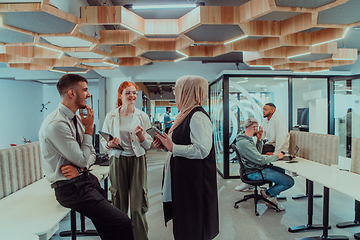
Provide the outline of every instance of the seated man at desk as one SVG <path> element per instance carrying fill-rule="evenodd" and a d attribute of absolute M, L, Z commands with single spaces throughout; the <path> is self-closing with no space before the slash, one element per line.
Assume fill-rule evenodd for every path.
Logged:
<path fill-rule="evenodd" d="M 260 191 L 262 196 L 272 202 L 276 204 L 280 210 L 286 209 L 280 204 L 276 201 L 276 196 L 282 192 L 290 188 L 294 185 L 294 181 L 292 177 L 268 167 L 270 162 L 273 162 L 283 158 L 284 155 L 281 152 L 276 155 L 263 155 L 261 154 L 263 146 L 262 136 L 263 132 L 262 127 L 259 128 L 257 120 L 251 117 L 245 121 L 245 132 L 239 134 L 236 138 L 237 142 L 236 145 L 240 155 L 241 160 L 246 168 L 255 168 L 260 170 L 263 175 L 265 180 L 269 180 L 275 184 L 268 189 L 264 189 Z M 248 179 L 253 180 L 261 180 L 262 178 L 260 172 L 251 170 L 246 171 Z M 256 144 L 253 139 L 253 138 L 255 135 L 257 139 Z M 266 205 L 273 207 L 272 205 L 268 204 Z"/>

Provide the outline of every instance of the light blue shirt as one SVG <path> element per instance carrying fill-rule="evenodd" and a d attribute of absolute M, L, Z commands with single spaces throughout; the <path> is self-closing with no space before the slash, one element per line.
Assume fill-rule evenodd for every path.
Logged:
<path fill-rule="evenodd" d="M 165 128 L 171 128 L 172 124 L 173 123 L 169 123 L 167 122 L 171 121 L 170 114 L 169 113 L 165 113 L 164 118 L 164 122 Z"/>

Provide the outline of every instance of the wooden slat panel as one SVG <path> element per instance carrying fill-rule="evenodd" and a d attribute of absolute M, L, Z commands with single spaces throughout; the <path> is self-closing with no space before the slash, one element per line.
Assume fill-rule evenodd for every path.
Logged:
<path fill-rule="evenodd" d="M 81 23 L 84 25 L 93 25 L 120 24 L 121 22 L 121 16 L 122 12 L 120 6 L 83 6 L 85 7 L 81 7 Z"/>
<path fill-rule="evenodd" d="M 134 45 L 140 48 L 151 51 L 175 51 L 176 49 L 176 40 L 174 39 L 151 39 L 143 38 L 138 41 L 135 42 Z"/>
<path fill-rule="evenodd" d="M 333 58 L 335 60 L 357 60 L 358 58 L 357 51 L 358 53 L 357 49 L 337 49 L 337 53 L 333 55 L 332 59 Z"/>
<path fill-rule="evenodd" d="M 111 57 L 119 57 L 123 58 L 128 57 L 136 57 L 146 51 L 141 49 L 128 45 L 130 46 L 112 46 L 111 49 Z"/>
<path fill-rule="evenodd" d="M 0 62 L 9 63 L 29 63 L 31 62 L 31 58 L 25 57 L 14 55 L 4 54 L 0 54 Z"/>
<path fill-rule="evenodd" d="M 188 39 L 190 38 L 184 38 L 181 36 L 177 38 L 176 41 L 176 48 L 177 50 L 181 50 L 188 47 L 192 45 L 194 41 L 190 41 Z"/>
<path fill-rule="evenodd" d="M 50 5 L 42 5 L 42 7 L 43 11 L 48 13 L 50 14 L 66 20 L 72 22 L 76 24 L 80 23 L 80 18 L 77 17 L 73 15 L 63 11 Z"/>
<path fill-rule="evenodd" d="M 325 29 L 314 32 L 311 34 L 312 40 L 312 45 L 325 43 L 326 42 L 342 38 L 346 30 L 347 29 L 336 28 L 332 28 L 334 29 Z"/>
<path fill-rule="evenodd" d="M 283 43 L 283 45 L 288 46 L 311 46 L 312 44 L 312 34 L 310 33 L 293 33 L 295 34 L 290 34 L 282 37 Z"/>
<path fill-rule="evenodd" d="M 281 65 L 273 66 L 274 69 L 292 69 L 290 70 L 305 68 L 309 67 L 309 63 L 288 63 Z"/>
<path fill-rule="evenodd" d="M 38 47 L 20 46 L 17 47 L 13 46 L 8 46 L 6 47 L 6 51 L 9 55 L 10 54 L 31 58 L 57 58 L 59 53 L 60 52 L 45 49 L 43 48 Z"/>
<path fill-rule="evenodd" d="M 252 40 L 246 39 L 242 39 L 228 44 L 226 46 L 234 51 L 259 51 L 259 44 L 260 40 Z"/>
<path fill-rule="evenodd" d="M 178 21 L 178 25 L 179 33 L 183 33 L 190 30 L 199 25 L 200 25 L 200 8 L 198 7 L 181 17 Z"/>
<path fill-rule="evenodd" d="M 317 62 L 311 62 L 310 65 L 312 67 L 331 67 L 335 66 L 348 65 L 352 64 L 356 62 L 356 60 L 325 60 L 327 61 Z"/>
<path fill-rule="evenodd" d="M 151 61 L 144 58 L 119 58 L 119 62 L 120 66 L 141 66 L 146 64 L 150 62 L 151 62 Z"/>
<path fill-rule="evenodd" d="M 144 34 L 145 32 L 145 20 L 141 17 L 133 12 L 123 7 L 121 7 L 121 23 L 128 27 L 137 31 L 140 33 Z"/>
<path fill-rule="evenodd" d="M 281 36 L 281 26 L 280 22 L 272 21 L 252 21 L 250 22 L 249 22 L 242 24 L 246 29 L 248 33 L 248 35 L 257 36 Z"/>
<path fill-rule="evenodd" d="M 280 38 L 272 37 L 268 37 L 259 40 L 259 51 L 261 51 L 273 49 L 281 46 L 281 43 Z"/>
<path fill-rule="evenodd" d="M 0 12 L 27 12 L 38 11 L 42 11 L 41 7 L 41 3 L 26 3 L 22 4 L 0 4 Z"/>
<path fill-rule="evenodd" d="M 100 39 L 99 43 L 102 45 L 106 45 L 125 44 L 130 44 L 134 41 L 142 37 L 142 35 L 130 30 L 101 30 L 99 31 L 100 35 Z"/>
<path fill-rule="evenodd" d="M 227 6 L 201 6 L 200 9 L 200 22 L 203 24 L 235 24 L 234 18 L 235 12 L 237 9 L 237 7 Z"/>
<path fill-rule="evenodd" d="M 243 23 L 253 20 L 262 16 L 265 15 L 273 10 L 275 6 L 270 5 L 268 0 L 252 0 L 244 4 L 239 7 L 240 15 L 240 22 Z"/>
<path fill-rule="evenodd" d="M 281 65 L 289 62 L 290 61 L 286 58 L 264 58 L 262 59 L 254 60 L 246 62 L 249 64 L 247 65 L 267 65 L 272 66 Z"/>
<path fill-rule="evenodd" d="M 177 35 L 179 34 L 178 25 L 178 19 L 145 19 L 145 35 Z"/>
<path fill-rule="evenodd" d="M 76 62 L 72 62 L 60 59 L 46 59 L 38 58 L 33 60 L 33 63 L 39 65 L 51 66 L 62 67 L 72 67 L 76 65 L 77 64 Z"/>
<path fill-rule="evenodd" d="M 15 68 L 29 70 L 48 70 L 51 68 L 47 66 L 38 65 L 29 63 L 11 63 L 9 65 L 11 68 Z"/>
<path fill-rule="evenodd" d="M 246 61 L 244 62 L 255 60 L 264 58 L 264 56 L 258 52 L 256 51 L 245 51 L 247 52 L 243 52 L 243 61 Z"/>
<path fill-rule="evenodd" d="M 303 13 L 305 14 L 298 15 L 292 18 L 281 21 L 281 35 L 284 36 L 290 34 L 291 34 L 315 27 L 313 24 L 312 19 L 312 14 L 310 13 Z"/>
<path fill-rule="evenodd" d="M 339 51 L 337 51 L 337 42 L 331 42 L 327 43 L 310 47 L 311 54 L 312 53 L 328 53 L 335 54 Z"/>

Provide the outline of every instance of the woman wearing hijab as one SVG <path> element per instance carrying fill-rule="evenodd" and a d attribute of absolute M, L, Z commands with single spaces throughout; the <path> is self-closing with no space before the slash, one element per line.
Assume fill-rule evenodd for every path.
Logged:
<path fill-rule="evenodd" d="M 114 138 L 107 141 L 103 138 L 101 141 L 103 147 L 109 153 L 110 159 L 109 176 L 111 184 L 110 191 L 112 194 L 112 202 L 114 206 L 128 214 L 129 202 L 129 194 L 130 196 L 130 215 L 134 228 L 134 236 L 136 240 L 147 240 L 148 226 L 145 214 L 148 209 L 147 186 L 147 169 L 145 153 L 151 146 L 152 140 L 150 135 L 146 133 L 146 129 L 150 128 L 150 121 L 146 113 L 134 107 L 135 102 L 138 94 L 138 88 L 133 82 L 125 81 L 118 87 L 118 93 L 117 108 L 106 115 L 102 130 L 111 134 Z M 116 148 L 119 144 L 124 149 L 123 151 Z"/>
<path fill-rule="evenodd" d="M 168 136 L 165 132 L 162 136 L 157 134 L 158 139 L 154 138 L 153 143 L 156 148 L 165 148 L 169 150 L 165 167 L 163 190 L 163 198 L 165 222 L 173 219 L 173 232 L 175 240 L 209 240 L 214 238 L 219 232 L 218 208 L 217 187 L 215 155 L 213 141 L 213 129 L 212 124 L 208 115 L 202 107 L 203 102 L 207 99 L 208 91 L 208 84 L 207 80 L 199 76 L 183 76 L 176 81 L 174 92 L 176 104 L 179 112 L 172 127 L 171 126 Z"/>

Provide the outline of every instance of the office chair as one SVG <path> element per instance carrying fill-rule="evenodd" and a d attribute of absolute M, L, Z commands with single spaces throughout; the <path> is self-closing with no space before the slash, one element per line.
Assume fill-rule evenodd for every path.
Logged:
<path fill-rule="evenodd" d="M 258 193 L 258 186 L 271 183 L 271 181 L 265 180 L 261 171 L 257 169 L 253 168 L 246 168 L 241 160 L 240 155 L 237 149 L 235 144 L 232 144 L 230 147 L 233 149 L 236 154 L 238 161 L 240 165 L 240 171 L 239 169 L 240 174 L 240 178 L 242 182 L 249 184 L 255 187 L 254 192 L 253 194 L 245 195 L 242 199 L 234 203 L 234 208 L 238 208 L 238 204 L 253 198 L 254 199 L 255 211 L 255 215 L 259 217 L 259 214 L 257 210 L 257 204 L 259 200 L 262 200 L 274 206 L 275 209 L 278 213 L 280 210 L 276 205 L 263 197 L 262 196 L 262 195 Z M 246 175 L 245 170 L 254 170 L 260 172 L 261 176 L 262 176 L 262 180 L 249 180 Z"/>

